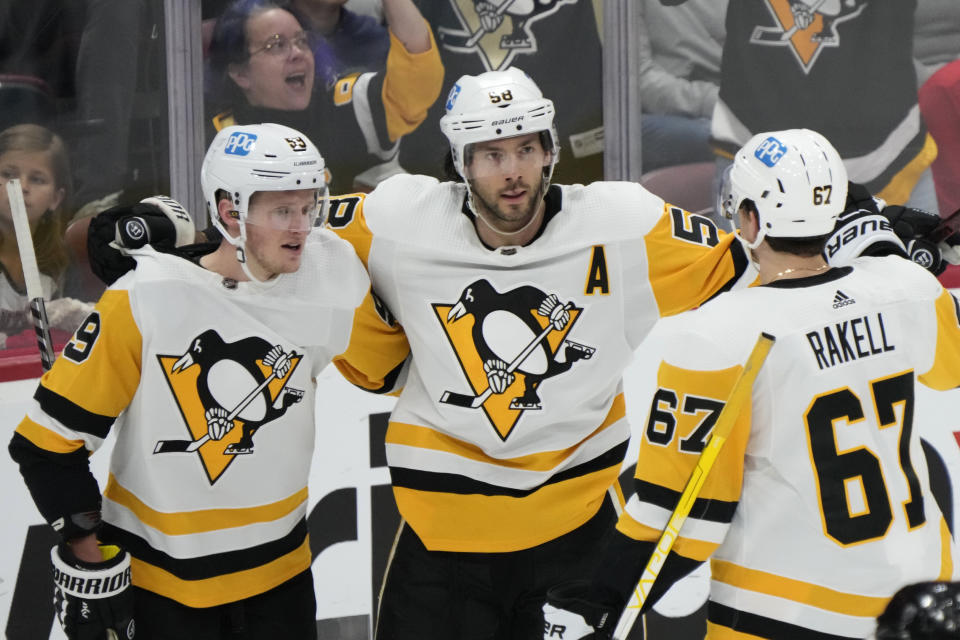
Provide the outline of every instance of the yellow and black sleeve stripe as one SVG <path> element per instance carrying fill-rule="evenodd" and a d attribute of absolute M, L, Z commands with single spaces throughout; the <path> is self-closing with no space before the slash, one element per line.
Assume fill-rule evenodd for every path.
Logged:
<path fill-rule="evenodd" d="M 730 289 L 748 268 L 749 261 L 741 244 L 734 235 L 719 231 L 713 222 L 706 217 L 688 212 L 669 204 L 665 204 L 663 216 L 645 237 L 651 287 L 661 316 L 673 315 L 699 306 L 714 296 Z"/>

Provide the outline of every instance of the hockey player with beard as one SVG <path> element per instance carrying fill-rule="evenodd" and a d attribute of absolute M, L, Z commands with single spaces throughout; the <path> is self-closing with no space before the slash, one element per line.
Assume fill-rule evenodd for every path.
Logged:
<path fill-rule="evenodd" d="M 650 402 L 650 419 L 639 445 L 634 491 L 589 582 L 567 583 L 548 592 L 543 639 L 562 627 L 565 640 L 609 638 L 650 557 L 666 553 L 658 542 L 752 347 L 762 332 L 776 339 L 691 510 L 648 593 L 645 611 L 678 579 L 711 557 L 712 581 L 707 613 L 707 638 L 874 638 L 878 617 L 896 592 L 912 582 L 950 580 L 957 570 L 957 548 L 932 492 L 914 415 L 917 383 L 942 391 L 960 386 L 960 304 L 932 275 L 915 263 L 894 256 L 862 257 L 842 267 L 828 265 L 822 253 L 841 212 L 847 177 L 839 154 L 820 134 L 804 129 L 757 134 L 737 153 L 724 192 L 724 214 L 738 217 L 738 235 L 758 268 L 760 286 L 726 293 L 695 311 L 665 319 L 650 333 L 652 386 L 639 395 Z M 884 638 L 912 638 L 893 631 L 922 630 L 902 601 L 883 618 Z M 915 588 L 901 599 L 922 603 Z"/>
<path fill-rule="evenodd" d="M 680 210 L 633 183 L 550 184 L 558 150 L 553 104 L 524 72 L 514 69 L 461 77 L 449 94 L 441 126 L 451 145 L 450 182 L 416 175 L 393 176 L 370 193 L 332 199 L 328 225 L 353 244 L 368 269 L 382 317 L 394 318 L 408 339 L 412 356 L 407 381 L 390 421 L 385 443 L 394 493 L 403 520 L 386 574 L 375 636 L 380 640 L 536 637 L 543 627 L 540 607 L 548 587 L 566 578 L 588 575 L 599 540 L 614 523 L 621 504 L 616 482 L 629 438 L 621 379 L 635 349 L 659 319 L 701 305 L 722 291 L 751 284 L 757 276 L 736 236 L 720 233 L 708 219 Z M 886 220 L 876 212 L 854 212 L 853 228 L 837 227 L 837 257 L 889 246 L 904 248 Z M 373 344 L 392 334 L 371 324 L 366 338 Z M 399 363 L 406 354 L 386 347 L 379 352 Z M 345 361 L 336 363 L 350 380 L 358 377 Z M 845 192 L 846 182 L 838 176 L 835 193 Z"/>
<path fill-rule="evenodd" d="M 186 260 L 145 247 L 128 251 L 137 266 L 108 289 L 41 382 L 27 415 L 19 425 L 9 446 L 40 512 L 64 539 L 52 551 L 58 616 L 70 640 L 91 640 L 105 637 L 209 640 L 242 637 L 316 638 L 315 603 L 306 517 L 308 476 L 314 444 L 314 378 L 335 356 L 353 358 L 358 371 L 372 372 L 381 358 L 349 348 L 354 320 L 373 312 L 367 275 L 351 246 L 329 231 L 313 228 L 328 204 L 323 157 L 303 134 L 285 126 L 269 124 L 226 128 L 217 134 L 204 159 L 201 180 L 211 220 L 223 237 Z M 86 461 L 112 430 L 117 434 L 103 496 Z M 181 235 L 193 238 L 193 222 L 169 201 L 160 201 Z M 124 221 L 128 237 L 142 237 L 151 224 L 141 214 Z"/>
<path fill-rule="evenodd" d="M 380 298 L 406 332 L 412 355 L 410 374 L 390 421 L 385 443 L 395 497 L 403 520 L 385 578 L 376 633 L 379 640 L 470 638 L 533 638 L 540 630 L 539 602 L 552 579 L 586 574 L 603 531 L 611 526 L 620 507 L 616 481 L 629 437 L 621 379 L 632 353 L 659 318 L 698 306 L 725 290 L 751 283 L 756 276 L 736 236 L 720 234 L 708 220 L 673 206 L 635 184 L 609 182 L 568 186 L 549 183 L 558 152 L 553 106 L 526 74 L 514 69 L 461 77 L 450 92 L 441 126 L 450 143 L 454 179 L 444 183 L 425 176 L 396 176 L 366 196 L 335 201 L 329 224 L 357 247 Z M 888 227 L 842 244 L 848 256 L 881 242 L 901 244 Z M 843 205 L 846 174 L 834 176 L 837 197 Z M 558 370 L 557 362 L 570 363 L 561 374 L 541 376 Z"/>

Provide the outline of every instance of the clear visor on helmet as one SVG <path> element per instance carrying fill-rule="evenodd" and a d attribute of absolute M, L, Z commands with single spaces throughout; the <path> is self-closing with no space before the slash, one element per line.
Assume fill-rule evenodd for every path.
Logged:
<path fill-rule="evenodd" d="M 723 170 L 718 186 L 716 210 L 726 218 L 736 222 L 736 218 L 739 207 L 739 203 L 732 202 L 734 198 L 731 175 L 734 164 L 731 164 Z"/>
<path fill-rule="evenodd" d="M 540 134 L 529 134 L 514 137 L 498 139 L 467 145 L 464 155 L 465 173 L 469 179 L 503 176 L 527 176 L 527 180 L 539 179 L 545 167 L 551 166 L 553 161 L 551 152 L 545 148 Z"/>
<path fill-rule="evenodd" d="M 329 204 L 328 188 L 321 189 L 309 189 L 275 192 L 260 192 L 269 195 L 253 202 L 250 206 L 245 220 L 246 224 L 283 231 L 309 232 L 316 226 L 323 224 Z"/>

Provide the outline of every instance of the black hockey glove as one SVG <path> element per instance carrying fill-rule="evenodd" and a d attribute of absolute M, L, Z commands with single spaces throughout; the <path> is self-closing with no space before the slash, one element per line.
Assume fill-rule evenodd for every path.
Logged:
<path fill-rule="evenodd" d="M 892 205 L 885 208 L 882 214 L 889 219 L 894 232 L 900 237 L 907 249 L 907 253 L 911 260 L 919 264 L 935 275 L 940 275 L 945 269 L 947 264 L 960 264 L 960 211 L 945 219 L 933 213 L 920 209 L 906 207 L 899 205 Z"/>
<path fill-rule="evenodd" d="M 906 247 L 894 230 L 889 220 L 881 213 L 885 206 L 884 201 L 873 197 L 864 186 L 849 181 L 844 211 L 840 215 L 833 232 L 827 241 L 824 251 L 824 257 L 831 266 L 843 266 L 859 256 L 878 256 L 894 254 L 907 257 Z"/>
<path fill-rule="evenodd" d="M 925 582 L 906 586 L 899 590 L 893 597 L 882 614 L 878 617 L 877 640 L 944 640 L 960 638 L 960 582 Z"/>
<path fill-rule="evenodd" d="M 623 607 L 614 595 L 602 593 L 591 593 L 589 581 L 575 580 L 560 584 L 548 590 L 546 601 L 542 608 L 544 617 L 543 640 L 599 640 L 611 638 Z"/>
<path fill-rule="evenodd" d="M 87 237 L 87 247 L 90 266 L 95 275 L 108 285 L 136 266 L 135 260 L 122 253 L 119 248 L 136 249 L 148 244 L 158 251 L 168 252 L 178 247 L 194 242 L 195 229 L 192 219 L 178 202 L 166 196 L 153 196 L 133 205 L 121 205 L 103 211 L 91 220 Z"/>
<path fill-rule="evenodd" d="M 135 636 L 135 625 L 133 617 L 133 593 L 131 589 L 130 558 L 126 551 L 114 546 L 100 546 L 106 560 L 100 563 L 87 563 L 76 558 L 67 544 L 61 543 L 51 549 L 54 584 L 54 604 L 57 617 L 66 635 L 69 640 L 133 640 Z"/>

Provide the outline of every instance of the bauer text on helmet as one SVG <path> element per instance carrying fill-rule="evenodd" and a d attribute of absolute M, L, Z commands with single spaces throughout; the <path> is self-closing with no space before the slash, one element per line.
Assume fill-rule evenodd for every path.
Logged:
<path fill-rule="evenodd" d="M 446 103 L 446 112 L 440 123 L 442 131 L 449 141 L 456 171 L 467 180 L 471 146 L 477 143 L 540 132 L 542 145 L 547 152 L 548 163 L 545 167 L 545 179 L 549 180 L 558 157 L 559 145 L 554 123 L 554 107 L 552 101 L 545 98 L 533 80 L 520 69 L 513 67 L 503 71 L 493 71 L 475 75 L 464 75 L 456 83 L 449 93 Z"/>

